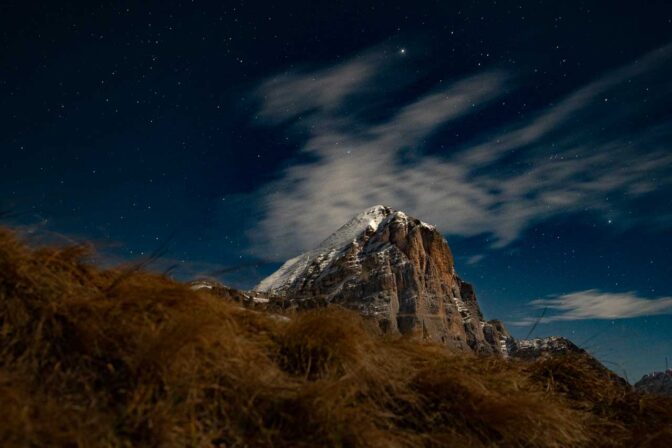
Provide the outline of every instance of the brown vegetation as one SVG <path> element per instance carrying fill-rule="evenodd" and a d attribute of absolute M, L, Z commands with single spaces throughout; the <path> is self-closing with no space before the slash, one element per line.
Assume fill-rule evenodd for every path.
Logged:
<path fill-rule="evenodd" d="M 354 313 L 339 309 L 316 310 L 292 315 L 290 322 L 281 322 L 263 313 L 242 309 L 238 304 L 143 271 L 99 269 L 82 261 L 87 252 L 81 248 L 27 248 L 9 231 L 0 229 L 0 446 L 276 446 L 280 447 L 351 446 L 411 447 L 416 446 L 516 446 L 539 447 L 600 446 L 660 446 L 672 436 L 672 400 L 638 395 L 580 355 L 528 363 L 451 353 L 438 346 L 405 339 L 383 337 Z"/>

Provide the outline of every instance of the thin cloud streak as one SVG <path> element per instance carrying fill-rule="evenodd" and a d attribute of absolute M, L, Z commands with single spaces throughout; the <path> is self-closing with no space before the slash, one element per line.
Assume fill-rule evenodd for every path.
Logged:
<path fill-rule="evenodd" d="M 263 218 L 252 231 L 259 254 L 281 261 L 315 245 L 357 212 L 379 202 L 404 210 L 438 226 L 444 233 L 463 236 L 490 235 L 492 247 L 503 247 L 516 240 L 528 226 L 559 215 L 580 212 L 598 212 L 618 219 L 623 228 L 642 222 L 625 211 L 643 196 L 670 186 L 670 180 L 663 170 L 672 164 L 670 128 L 663 123 L 649 123 L 634 136 L 623 131 L 621 123 L 635 122 L 670 99 L 669 82 L 660 81 L 662 94 L 652 97 L 643 107 L 607 107 L 603 98 L 637 89 L 640 76 L 662 79 L 672 48 L 668 46 L 655 51 L 580 88 L 530 119 L 505 123 L 501 127 L 483 129 L 481 140 L 453 146 L 443 153 L 422 154 L 428 139 L 443 127 L 489 107 L 515 85 L 515 75 L 495 70 L 473 74 L 418 96 L 386 120 L 376 121 L 366 116 L 368 100 L 394 93 L 405 84 L 379 84 L 380 75 L 395 68 L 371 50 L 333 67 L 278 75 L 261 84 L 256 94 L 260 100 L 259 118 L 267 124 L 289 123 L 288 132 L 299 132 L 306 140 L 299 153 L 310 157 L 291 161 L 275 180 L 253 194 Z M 409 164 L 399 162 L 410 149 L 416 155 Z M 663 213 L 658 219 L 669 220 Z"/>
<path fill-rule="evenodd" d="M 547 309 L 558 314 L 543 317 L 539 319 L 531 317 L 513 323 L 513 325 L 526 326 L 536 322 L 547 323 L 558 321 L 571 321 L 593 319 L 601 319 L 608 320 L 634 318 L 648 316 L 672 314 L 672 297 L 664 297 L 652 299 L 640 297 L 635 292 L 615 293 L 605 292 L 595 289 L 590 289 L 550 298 L 538 299 L 529 303 L 534 307 L 540 309 Z"/>

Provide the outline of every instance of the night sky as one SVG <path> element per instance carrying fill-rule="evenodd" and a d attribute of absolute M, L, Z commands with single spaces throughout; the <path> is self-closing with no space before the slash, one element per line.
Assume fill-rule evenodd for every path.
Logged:
<path fill-rule="evenodd" d="M 9 223 L 52 238 L 93 241 L 109 261 L 136 260 L 161 249 L 157 269 L 176 265 L 172 275 L 184 279 L 207 274 L 236 287 L 249 288 L 287 259 L 314 246 L 361 210 L 382 203 L 436 225 L 443 231 L 455 255 L 458 274 L 474 284 L 485 316 L 505 320 L 515 337 L 526 337 L 537 320 L 532 336 L 563 335 L 588 349 L 614 370 L 634 381 L 647 371 L 663 369 L 672 350 L 672 5 L 668 2 L 564 2 L 550 1 L 505 2 L 153 2 L 0 2 L 0 209 L 14 212 Z"/>

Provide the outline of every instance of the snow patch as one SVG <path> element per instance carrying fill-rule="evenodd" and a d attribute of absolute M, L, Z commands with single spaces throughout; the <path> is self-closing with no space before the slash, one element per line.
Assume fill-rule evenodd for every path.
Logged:
<path fill-rule="evenodd" d="M 356 216 L 326 239 L 319 245 L 318 249 L 333 248 L 339 248 L 344 246 L 351 242 L 366 231 L 369 227 L 375 232 L 378 227 L 391 212 L 389 208 L 381 205 L 377 205 L 366 210 Z"/>
<path fill-rule="evenodd" d="M 268 292 L 275 292 L 290 285 L 310 268 L 313 262 L 317 262 L 317 269 L 324 270 L 343 249 L 356 240 L 370 228 L 374 233 L 389 214 L 393 213 L 391 209 L 382 205 L 376 205 L 357 215 L 321 243 L 318 248 L 300 255 L 284 263 L 280 269 L 259 283 L 253 290 Z"/>
<path fill-rule="evenodd" d="M 288 285 L 292 283 L 300 273 L 302 273 L 308 265 L 312 257 L 310 252 L 298 256 L 287 261 L 275 272 L 260 282 L 254 289 L 258 291 L 272 291 L 284 285 Z"/>
<path fill-rule="evenodd" d="M 471 321 L 471 313 L 461 298 L 457 296 L 455 296 L 452 298 L 463 320 L 463 322 L 467 322 Z"/>

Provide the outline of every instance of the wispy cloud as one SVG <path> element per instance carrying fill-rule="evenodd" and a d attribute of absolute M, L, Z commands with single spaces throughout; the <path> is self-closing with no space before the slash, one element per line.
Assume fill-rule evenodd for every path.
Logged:
<path fill-rule="evenodd" d="M 350 60 L 346 63 L 327 68 L 310 71 L 295 70 L 275 76 L 265 81 L 258 89 L 257 94 L 263 98 L 260 113 L 268 120 L 275 122 L 280 122 L 297 117 L 305 113 L 322 115 L 336 112 L 341 105 L 352 93 L 364 90 L 371 81 L 384 65 L 383 59 L 371 50 Z"/>
<path fill-rule="evenodd" d="M 475 255 L 469 256 L 466 261 L 470 265 L 479 263 L 485 256 L 482 254 L 477 254 Z"/>
<path fill-rule="evenodd" d="M 375 48 L 334 66 L 312 70 L 297 70 L 265 80 L 256 91 L 260 102 L 259 117 L 269 125 L 284 123 L 288 132 L 298 133 L 306 139 L 297 158 L 283 169 L 278 178 L 255 193 L 263 217 L 254 231 L 255 244 L 266 257 L 281 260 L 313 246 L 357 212 L 378 202 L 405 210 L 439 226 L 445 233 L 466 236 L 491 234 L 494 247 L 502 247 L 514 241 L 530 225 L 561 214 L 588 211 L 608 214 L 625 227 L 642 221 L 626 212 L 629 206 L 647 194 L 669 186 L 671 126 L 655 121 L 653 111 L 664 109 L 672 94 L 672 86 L 664 75 L 670 64 L 671 47 L 662 48 L 611 72 L 559 99 L 556 103 L 526 118 L 487 126 L 470 142 L 451 145 L 447 139 L 443 153 L 426 147 L 428 139 L 444 127 L 493 106 L 495 100 L 509 94 L 517 79 L 514 74 L 493 70 L 470 74 L 406 100 L 392 115 L 375 108 L 391 95 L 406 92 L 404 79 L 389 80 L 396 67 Z M 646 88 L 657 90 L 642 100 Z M 664 213 L 658 219 L 670 219 Z"/>
<path fill-rule="evenodd" d="M 672 314 L 672 297 L 664 297 L 652 299 L 640 297 L 635 292 L 615 293 L 604 292 L 596 289 L 590 289 L 550 298 L 539 299 L 529 302 L 533 307 L 550 311 L 541 319 L 530 317 L 514 323 L 514 325 L 524 326 L 532 324 L 538 320 L 540 324 L 558 321 L 569 321 L 591 319 L 621 319 L 655 315 Z"/>

